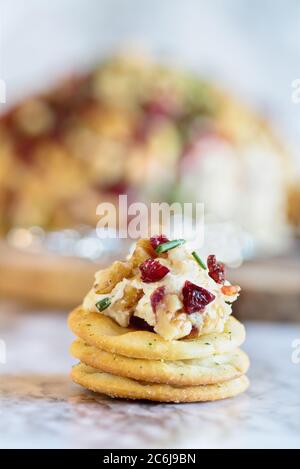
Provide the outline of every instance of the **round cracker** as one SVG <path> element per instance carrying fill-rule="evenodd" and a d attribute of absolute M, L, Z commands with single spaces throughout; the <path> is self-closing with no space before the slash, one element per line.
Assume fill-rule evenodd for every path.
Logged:
<path fill-rule="evenodd" d="M 73 342 L 70 350 L 72 355 L 83 363 L 92 367 L 111 374 L 148 382 L 170 384 L 180 386 L 202 385 L 219 383 L 236 378 L 246 373 L 249 366 L 249 360 L 247 355 L 239 349 L 222 355 L 215 355 L 206 358 L 174 361 L 150 360 L 131 358 L 107 352 L 90 345 L 80 339 Z"/>
<path fill-rule="evenodd" d="M 129 357 L 136 358 L 159 360 L 163 359 L 172 361 L 206 357 L 215 354 L 223 354 L 234 350 L 244 342 L 245 336 L 245 330 L 243 325 L 233 317 L 229 318 L 225 326 L 224 332 L 207 334 L 195 339 L 186 339 L 167 341 L 157 334 L 152 332 L 144 331 L 121 327 L 114 321 L 110 318 L 100 313 L 86 311 L 79 307 L 74 310 L 70 315 L 68 321 L 70 329 L 78 336 L 89 344 L 106 351 Z"/>
<path fill-rule="evenodd" d="M 139 399 L 163 402 L 189 402 L 212 401 L 235 396 L 245 391 L 249 384 L 248 378 L 244 376 L 219 384 L 213 384 L 201 386 L 193 386 L 177 387 L 166 384 L 158 384 L 142 382 L 102 372 L 93 368 L 80 363 L 73 367 L 71 375 L 74 382 L 92 391 L 102 393 L 114 398 Z"/>

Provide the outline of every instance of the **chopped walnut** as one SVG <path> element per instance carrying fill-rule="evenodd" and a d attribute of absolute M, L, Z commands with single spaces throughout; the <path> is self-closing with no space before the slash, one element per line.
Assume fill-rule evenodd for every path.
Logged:
<path fill-rule="evenodd" d="M 124 294 L 122 298 L 114 303 L 113 308 L 113 309 L 117 311 L 122 310 L 129 311 L 133 310 L 136 305 L 140 299 L 143 295 L 143 291 L 137 289 L 130 285 L 126 285 L 124 289 Z"/>
<path fill-rule="evenodd" d="M 132 272 L 131 266 L 129 262 L 125 262 L 115 261 L 109 268 L 99 271 L 96 275 L 96 282 L 94 286 L 97 294 L 103 294 L 110 293 L 115 286 L 121 281 L 125 278 L 129 278 L 131 276 Z"/>
<path fill-rule="evenodd" d="M 158 256 L 157 255 L 151 244 L 149 239 L 142 239 L 137 242 L 134 252 L 129 260 L 133 268 L 138 268 L 140 264 L 141 264 L 146 260 L 150 258 L 155 258 Z"/>

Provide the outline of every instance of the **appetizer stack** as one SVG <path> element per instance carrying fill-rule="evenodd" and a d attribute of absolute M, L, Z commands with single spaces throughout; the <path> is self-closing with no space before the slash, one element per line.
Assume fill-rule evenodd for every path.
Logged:
<path fill-rule="evenodd" d="M 205 263 L 196 252 L 190 252 L 183 239 L 170 241 L 163 235 L 137 241 L 133 254 L 124 262 L 117 261 L 110 267 L 96 273 L 94 286 L 84 300 L 82 305 L 72 312 L 69 318 L 69 326 L 78 337 L 72 345 L 71 354 L 81 362 L 72 368 L 72 380 L 88 389 L 115 397 L 131 399 L 145 399 L 164 402 L 188 402 L 216 400 L 237 395 L 248 388 L 248 380 L 245 374 L 249 365 L 248 356 L 239 349 L 245 338 L 244 326 L 231 316 L 231 305 L 238 295 L 241 288 L 232 285 L 225 279 L 224 266 L 211 254 Z"/>

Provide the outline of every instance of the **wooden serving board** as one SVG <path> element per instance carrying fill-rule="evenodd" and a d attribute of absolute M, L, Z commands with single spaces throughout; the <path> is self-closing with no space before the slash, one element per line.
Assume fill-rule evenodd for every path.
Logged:
<path fill-rule="evenodd" d="M 101 268 L 101 264 L 75 258 L 71 257 L 66 257 L 50 254 L 36 254 L 23 251 L 10 247 L 5 242 L 0 242 L 0 297 L 11 298 L 34 305 L 67 308 L 80 304 L 84 296 L 91 287 L 95 271 Z"/>
<path fill-rule="evenodd" d="M 4 242 L 0 242 L 0 298 L 10 298 L 33 305 L 69 309 L 81 303 L 82 299 L 91 287 L 95 271 L 106 266 L 77 258 L 27 253 L 10 247 Z M 242 293 L 235 307 L 234 315 L 243 319 L 279 320 L 288 321 L 300 321 L 300 247 L 296 247 L 293 252 L 286 256 L 245 262 L 240 268 L 228 270 L 228 277 L 232 283 L 239 284 L 242 288 Z"/>
<path fill-rule="evenodd" d="M 227 275 L 231 282 L 239 284 L 242 288 L 241 296 L 236 304 L 234 314 L 242 319 L 268 320 L 287 321 L 295 321 L 300 322 L 300 245 L 296 245 L 293 251 L 284 256 L 245 262 L 240 268 L 231 270 Z"/>

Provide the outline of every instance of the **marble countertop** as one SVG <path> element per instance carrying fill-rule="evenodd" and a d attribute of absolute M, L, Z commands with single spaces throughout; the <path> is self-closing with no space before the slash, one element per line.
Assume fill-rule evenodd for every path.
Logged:
<path fill-rule="evenodd" d="M 252 362 L 250 371 L 251 387 L 245 394 L 235 398 L 213 403 L 187 404 L 156 404 L 115 400 L 91 393 L 70 382 L 68 372 L 73 361 L 68 355 L 68 346 L 72 338 L 66 327 L 66 314 L 43 311 L 25 311 L 11 304 L 0 303 L 0 342 L 2 350 L 6 347 L 6 363 L 0 363 L 0 448 L 207 448 L 300 447 L 300 365 L 292 362 L 292 342 L 300 337 L 300 326 L 289 324 L 247 322 L 247 341 L 244 348 L 249 354 Z"/>

